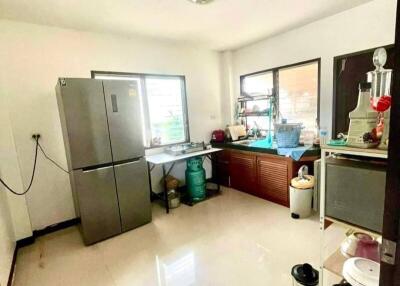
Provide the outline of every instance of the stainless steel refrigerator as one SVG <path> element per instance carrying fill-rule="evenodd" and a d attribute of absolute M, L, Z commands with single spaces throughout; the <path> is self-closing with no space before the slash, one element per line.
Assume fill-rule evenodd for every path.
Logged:
<path fill-rule="evenodd" d="M 60 78 L 56 87 L 56 91 L 72 187 L 77 215 L 81 217 L 81 230 L 85 244 L 91 244 L 137 227 L 151 221 L 151 211 L 150 192 L 147 167 L 144 157 L 144 150 L 142 132 L 140 101 L 137 82 L 133 81 L 105 80 L 70 78 Z"/>

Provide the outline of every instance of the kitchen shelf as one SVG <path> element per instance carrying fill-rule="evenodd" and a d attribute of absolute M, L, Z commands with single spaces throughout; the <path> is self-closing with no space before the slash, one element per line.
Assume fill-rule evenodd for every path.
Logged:
<path fill-rule="evenodd" d="M 246 126 L 246 130 L 252 128 L 248 126 L 248 117 L 258 117 L 260 118 L 265 117 L 269 117 L 274 114 L 275 103 L 275 99 L 276 95 L 274 93 L 270 94 L 259 94 L 252 96 L 243 93 L 237 100 L 240 107 L 240 111 L 242 111 L 238 114 L 238 118 L 240 121 L 240 123 Z M 266 101 L 269 106 L 269 108 L 262 107 L 261 111 L 246 111 L 249 110 L 253 110 L 253 107 L 249 106 L 253 101 L 253 106 L 255 101 Z M 275 116 L 274 117 L 275 120 Z"/>
<path fill-rule="evenodd" d="M 389 156 L 387 150 L 377 149 L 367 149 L 344 146 L 331 146 L 322 144 L 321 147 L 321 168 L 319 182 L 320 180 L 320 192 L 319 196 L 320 204 L 320 228 L 321 234 L 320 265 L 320 286 L 327 286 L 333 284 L 323 284 L 330 275 L 333 274 L 342 278 L 342 271 L 343 265 L 347 258 L 340 253 L 340 245 L 342 241 L 337 241 L 333 244 L 325 245 L 324 238 L 326 234 L 330 229 L 335 230 L 335 226 L 330 226 L 326 227 L 326 222 L 330 222 L 343 229 L 347 234 L 349 230 L 367 233 L 376 238 L 382 234 L 376 232 L 348 222 L 326 216 L 325 212 L 326 196 L 325 192 L 326 182 L 326 173 L 328 170 L 326 167 L 326 157 L 333 154 L 338 154 L 358 156 L 369 158 L 378 158 L 385 159 Z M 324 255 L 328 253 L 332 253 L 327 257 Z M 331 251 L 327 251 L 328 246 Z"/>
<path fill-rule="evenodd" d="M 324 219 L 332 223 L 334 223 L 342 226 L 350 230 L 366 233 L 374 237 L 375 238 L 382 235 L 382 234 L 357 225 L 351 224 L 352 223 L 342 221 L 338 219 L 332 218 L 328 216 L 325 216 Z"/>
<path fill-rule="evenodd" d="M 335 236 L 335 232 L 336 234 L 335 243 L 331 243 L 330 246 L 332 246 L 331 251 L 334 250 L 323 262 L 323 268 L 340 277 L 342 277 L 342 271 L 344 263 L 348 259 L 341 253 L 340 246 L 342 241 L 352 233 L 357 232 L 362 232 L 371 235 L 375 239 L 382 235 L 381 234 L 356 225 L 326 216 L 325 215 L 325 220 L 330 222 L 333 224 L 325 228 L 334 227 L 330 233 L 331 235 Z M 343 233 L 343 238 L 340 238 L 336 235 L 339 233 Z M 324 231 L 329 231 L 328 229 Z"/>
<path fill-rule="evenodd" d="M 338 249 L 333 253 L 325 260 L 324 265 L 324 269 L 325 269 L 329 271 L 338 276 L 343 277 L 342 274 L 343 265 L 347 259 L 341 252 L 340 249 Z"/>
<path fill-rule="evenodd" d="M 253 96 L 243 97 L 243 96 L 238 98 L 238 102 L 255 101 L 264 100 L 268 100 L 274 97 L 274 95 L 260 95 L 262 96 L 257 96 L 251 97 Z"/>
<path fill-rule="evenodd" d="M 381 158 L 387 158 L 387 150 L 380 149 L 374 148 L 358 148 L 347 146 L 338 146 L 322 145 L 321 148 L 322 149 L 326 152 L 345 154 L 352 155 L 368 157 Z"/>
<path fill-rule="evenodd" d="M 341 252 L 339 244 L 339 247 L 325 259 L 323 264 L 323 268 L 338 276 L 343 278 L 342 273 L 343 266 L 345 262 L 348 258 L 344 256 Z M 369 230 L 340 221 L 331 218 L 325 217 L 325 219 L 339 225 L 346 233 L 346 237 L 351 232 L 355 232 L 359 231 L 368 234 L 372 236 L 376 239 L 380 234 L 373 232 Z"/>

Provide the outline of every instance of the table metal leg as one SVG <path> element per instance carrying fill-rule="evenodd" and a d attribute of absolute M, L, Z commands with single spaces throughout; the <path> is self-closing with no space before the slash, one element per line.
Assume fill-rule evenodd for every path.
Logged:
<path fill-rule="evenodd" d="M 149 161 L 148 163 L 147 161 L 148 173 L 149 186 L 150 192 L 150 200 L 153 201 L 153 192 L 152 188 L 151 175 L 151 169 Z"/>
<path fill-rule="evenodd" d="M 322 148 L 321 152 L 320 171 L 320 187 L 319 191 L 320 203 L 319 209 L 320 213 L 320 265 L 319 282 L 319 286 L 323 286 L 324 280 L 324 266 L 325 254 L 324 242 L 325 220 L 325 206 L 326 172 L 326 153 Z"/>
<path fill-rule="evenodd" d="M 164 193 L 164 197 L 165 203 L 166 213 L 169 213 L 169 209 L 168 196 L 167 183 L 166 178 L 167 174 L 166 173 L 165 164 L 162 164 L 163 176 L 163 183 Z"/>
<path fill-rule="evenodd" d="M 207 155 L 204 157 L 206 157 L 210 160 L 211 164 L 211 166 L 212 170 L 211 168 L 212 179 L 215 180 L 215 184 L 217 185 L 217 192 L 220 192 L 220 187 L 219 178 L 218 167 L 216 166 L 215 174 L 215 178 L 214 179 L 213 172 L 214 174 L 213 165 L 213 161 L 217 162 L 216 160 L 213 160 L 211 155 Z"/>
<path fill-rule="evenodd" d="M 216 168 L 215 172 L 216 178 L 215 178 L 217 186 L 217 191 L 220 192 L 220 186 L 219 179 L 218 166 L 215 166 Z M 211 164 L 212 170 L 213 168 L 213 164 L 212 164 Z M 211 160 L 211 163 L 213 162 Z"/>
<path fill-rule="evenodd" d="M 175 165 L 176 161 L 175 160 L 167 170 L 164 162 L 162 165 L 163 177 L 162 175 L 163 192 L 159 194 L 158 193 L 154 193 L 152 189 L 151 178 L 151 172 L 156 166 L 157 165 L 148 162 L 149 184 L 150 184 L 151 196 L 153 199 L 158 198 L 163 200 L 165 204 L 166 212 L 167 213 L 169 213 L 168 193 L 167 184 L 167 177 L 172 170 Z M 216 177 L 217 178 L 215 178 L 217 186 L 217 192 L 220 192 L 219 176 L 218 171 L 218 167 L 215 173 Z M 205 155 L 205 157 L 209 158 L 211 162 L 213 161 L 211 156 L 209 155 Z"/>
<path fill-rule="evenodd" d="M 215 173 L 216 177 L 217 189 L 219 193 L 220 191 L 220 184 L 219 179 L 218 164 L 218 160 L 216 157 L 215 162 L 214 166 L 216 167 Z M 212 159 L 211 160 L 211 164 L 212 162 L 211 166 L 213 169 L 213 163 Z M 211 157 L 212 158 L 212 155 L 210 155 L 210 159 Z"/>

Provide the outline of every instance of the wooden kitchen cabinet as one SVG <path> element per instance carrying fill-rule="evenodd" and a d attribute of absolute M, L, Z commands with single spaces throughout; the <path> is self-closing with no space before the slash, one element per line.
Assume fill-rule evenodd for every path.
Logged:
<path fill-rule="evenodd" d="M 275 158 L 278 156 L 257 156 L 257 179 L 258 193 L 260 197 L 280 204 L 285 206 L 289 206 L 289 194 L 288 190 L 289 186 L 289 178 L 288 176 L 289 172 L 288 161 L 285 157 L 279 158 Z"/>
<path fill-rule="evenodd" d="M 246 192 L 253 195 L 258 195 L 257 190 L 257 173 L 256 156 L 250 152 L 236 151 L 232 150 L 230 156 L 230 186 L 235 189 Z"/>
<path fill-rule="evenodd" d="M 216 153 L 213 159 L 213 172 L 218 172 L 219 181 L 221 185 L 228 186 L 233 188 L 288 207 L 290 202 L 289 193 L 289 188 L 291 179 L 297 176 L 298 169 L 303 165 L 307 165 L 312 175 L 313 162 L 320 157 L 315 155 L 309 156 L 305 156 L 298 161 L 295 161 L 290 158 L 273 154 L 233 149 L 228 148 Z"/>

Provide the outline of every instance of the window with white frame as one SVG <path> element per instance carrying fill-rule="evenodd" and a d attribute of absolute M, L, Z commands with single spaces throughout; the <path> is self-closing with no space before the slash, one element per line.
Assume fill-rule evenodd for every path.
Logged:
<path fill-rule="evenodd" d="M 92 77 L 96 79 L 132 80 L 139 82 L 142 109 L 143 135 L 146 148 L 159 147 L 167 145 L 189 142 L 189 132 L 186 100 L 185 81 L 184 76 L 156 75 L 122 73 L 104 72 L 92 71 Z"/>

